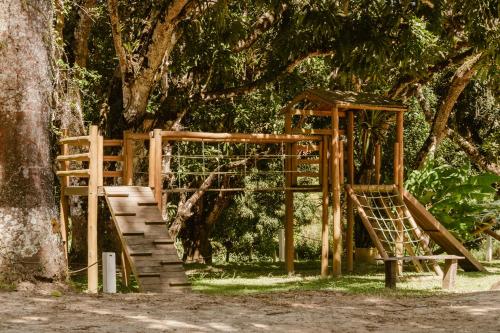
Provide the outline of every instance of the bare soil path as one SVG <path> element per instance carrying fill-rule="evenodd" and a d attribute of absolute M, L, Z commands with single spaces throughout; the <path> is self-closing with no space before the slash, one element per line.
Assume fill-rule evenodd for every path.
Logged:
<path fill-rule="evenodd" d="M 399 298 L 353 295 L 321 291 L 272 293 L 247 296 L 217 296 L 194 293 L 167 295 L 143 294 L 89 295 L 70 293 L 55 297 L 42 292 L 0 292 L 0 333 L 23 332 L 51 333 L 56 332 L 218 332 L 345 332 L 500 332 L 500 291 L 494 291 L 465 294 L 455 294 L 418 298 Z"/>

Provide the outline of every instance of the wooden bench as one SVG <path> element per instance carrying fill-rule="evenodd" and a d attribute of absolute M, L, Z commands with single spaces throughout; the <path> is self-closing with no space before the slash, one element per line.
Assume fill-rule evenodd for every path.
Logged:
<path fill-rule="evenodd" d="M 406 256 L 382 258 L 378 258 L 377 260 L 383 260 L 385 267 L 385 288 L 396 288 L 397 275 L 398 267 L 398 261 L 425 260 L 444 260 L 445 264 L 443 276 L 442 287 L 444 289 L 453 289 L 455 285 L 456 276 L 457 272 L 458 260 L 464 259 L 464 257 L 453 255 L 431 255 L 427 256 Z"/>

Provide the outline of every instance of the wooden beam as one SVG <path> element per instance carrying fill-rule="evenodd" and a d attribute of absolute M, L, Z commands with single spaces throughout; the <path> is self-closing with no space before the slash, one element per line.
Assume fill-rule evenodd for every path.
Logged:
<path fill-rule="evenodd" d="M 339 120 L 337 107 L 334 107 L 332 111 L 332 135 L 331 142 L 332 152 L 331 157 L 332 179 L 332 199 L 333 204 L 332 208 L 333 220 L 333 276 L 341 276 L 342 239 L 341 222 L 340 184 L 339 181 L 340 176 L 339 161 Z"/>
<path fill-rule="evenodd" d="M 384 185 L 368 184 L 364 184 L 362 185 L 352 185 L 351 188 L 356 192 L 393 192 L 394 190 L 394 185 Z"/>
<path fill-rule="evenodd" d="M 309 129 L 299 128 L 296 128 L 292 129 L 292 134 L 296 134 L 313 135 L 331 135 L 332 131 L 332 129 Z M 338 130 L 339 135 L 343 135 L 344 133 L 344 131 L 340 130 Z"/>
<path fill-rule="evenodd" d="M 329 243 L 329 230 L 328 226 L 329 218 L 329 214 L 328 210 L 329 204 L 329 192 L 328 169 L 328 155 L 329 137 L 324 135 L 321 145 L 321 171 L 322 179 L 321 177 L 322 195 L 322 232 L 321 236 L 322 240 L 321 265 L 321 277 L 328 277 L 328 265 Z"/>
<path fill-rule="evenodd" d="M 122 149 L 123 161 L 124 161 L 123 168 L 124 172 L 123 177 L 123 184 L 129 186 L 133 185 L 133 168 L 134 146 L 134 141 L 130 137 L 130 131 L 124 131 L 124 144 Z"/>
<path fill-rule="evenodd" d="M 89 161 L 89 155 L 88 153 L 74 154 L 69 154 L 68 152 L 64 155 L 61 151 L 61 155 L 57 156 L 56 159 L 58 162 L 75 161 Z M 60 146 L 63 147 L 68 147 L 68 144 L 65 144 Z M 68 168 L 64 169 L 67 170 L 67 169 Z"/>
<path fill-rule="evenodd" d="M 98 243 L 97 239 L 98 199 L 98 149 L 99 138 L 98 127 L 94 125 L 90 127 L 89 139 L 90 143 L 89 151 L 90 155 L 89 172 L 88 201 L 88 233 L 87 237 L 88 247 L 88 259 L 87 263 L 88 283 L 88 291 L 91 293 L 98 293 Z"/>
<path fill-rule="evenodd" d="M 293 115 L 317 116 L 322 117 L 330 117 L 333 115 L 332 114 L 331 110 L 324 110 L 304 109 L 291 109 L 290 114 Z M 345 117 L 345 112 L 343 111 L 339 111 L 339 116 L 340 118 Z"/>
<path fill-rule="evenodd" d="M 346 242 L 347 264 L 347 268 L 348 272 L 354 272 L 354 211 L 353 202 L 350 196 L 347 194 L 347 219 Z M 347 163 L 348 183 L 351 187 L 354 186 L 354 171 L 355 173 L 354 164 L 354 115 L 353 111 L 348 111 L 347 114 Z"/>
<path fill-rule="evenodd" d="M 293 203 L 293 193 L 290 189 L 292 186 L 293 177 L 292 176 L 292 147 L 291 143 L 286 143 L 286 154 L 288 155 L 285 161 L 285 178 L 287 190 L 285 192 L 285 266 L 288 274 L 294 274 L 294 256 L 293 221 L 294 214 Z M 291 115 L 287 114 L 285 116 L 285 131 L 287 136 L 291 131 Z"/>
<path fill-rule="evenodd" d="M 162 131 L 161 135 L 169 141 L 192 141 L 217 142 L 260 143 L 279 143 L 288 142 L 311 141 L 320 141 L 322 137 L 317 137 L 305 135 L 291 135 L 291 124 L 290 126 L 289 133 L 285 134 L 255 134 L 233 133 L 215 133 L 199 132 L 177 131 Z"/>
<path fill-rule="evenodd" d="M 78 136 L 76 137 L 67 137 L 59 140 L 59 144 L 61 145 L 65 144 L 67 145 L 80 146 L 88 146 L 89 144 L 89 136 Z"/>
<path fill-rule="evenodd" d="M 79 196 L 88 196 L 88 186 L 69 186 L 64 188 L 64 195 L 67 196 L 73 196 L 71 195 Z"/>
<path fill-rule="evenodd" d="M 498 241 L 500 241 L 500 236 L 499 234 L 495 232 L 490 229 L 488 229 L 484 231 L 484 233 L 494 238 Z"/>
<path fill-rule="evenodd" d="M 87 178 L 90 176 L 90 172 L 89 169 L 83 169 L 79 170 L 64 170 L 56 171 L 56 175 L 62 177 L 74 177 Z"/>
<path fill-rule="evenodd" d="M 148 185 L 150 188 L 154 188 L 155 184 L 155 170 L 156 172 L 155 165 L 155 141 L 153 137 L 153 132 L 150 132 L 149 148 L 148 159 L 149 160 L 148 167 Z"/>
<path fill-rule="evenodd" d="M 106 147 L 111 147 L 122 146 L 123 144 L 123 140 L 119 139 L 104 139 L 103 142 L 103 146 Z"/>
<path fill-rule="evenodd" d="M 107 155 L 103 156 L 103 161 L 106 162 L 123 162 L 124 159 L 123 156 L 117 155 Z"/>
<path fill-rule="evenodd" d="M 123 177 L 123 171 L 114 171 L 116 170 L 109 171 L 111 170 L 107 170 L 103 172 L 103 177 L 106 178 L 119 178 Z M 101 184 L 100 186 L 102 186 Z"/>
<path fill-rule="evenodd" d="M 65 257 L 66 261 L 66 269 L 69 263 L 68 260 L 68 229 L 70 208 L 69 207 L 69 200 L 65 193 L 66 188 L 69 186 L 69 181 L 68 177 L 64 176 L 60 179 L 61 186 L 61 190 L 59 204 L 60 202 L 60 225 Z M 62 144 L 60 147 L 60 152 L 62 156 L 68 156 L 69 152 L 69 148 L 67 144 Z M 61 160 L 57 159 L 62 162 L 60 166 L 61 171 L 67 171 L 69 167 L 69 163 L 63 159 Z M 63 129 L 62 134 L 63 138 L 67 137 L 68 133 L 68 129 Z"/>
<path fill-rule="evenodd" d="M 97 159 L 98 157 L 97 166 L 97 170 L 98 187 L 102 187 L 103 185 L 104 179 L 103 181 L 104 176 L 103 161 L 103 152 L 104 148 L 103 143 L 104 140 L 102 135 L 98 135 L 98 143 L 97 148 L 98 146 Z"/>
<path fill-rule="evenodd" d="M 153 129 L 153 138 L 155 142 L 154 149 L 154 164 L 155 172 L 154 170 L 155 177 L 154 186 L 155 198 L 157 201 L 160 212 L 162 211 L 162 189 L 163 185 L 162 168 L 162 129 Z"/>

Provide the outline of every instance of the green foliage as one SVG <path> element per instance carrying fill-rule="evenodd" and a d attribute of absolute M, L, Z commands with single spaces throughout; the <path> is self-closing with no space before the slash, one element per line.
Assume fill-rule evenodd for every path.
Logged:
<path fill-rule="evenodd" d="M 433 161 L 429 161 L 422 170 L 415 170 L 409 176 L 406 182 L 406 187 L 438 220 L 464 240 L 472 240 L 471 232 L 475 225 L 500 216 L 500 203 L 494 186 L 500 182 L 500 176 L 489 174 L 474 175 L 471 171 L 470 165 L 457 168 L 444 164 L 438 165 Z"/>

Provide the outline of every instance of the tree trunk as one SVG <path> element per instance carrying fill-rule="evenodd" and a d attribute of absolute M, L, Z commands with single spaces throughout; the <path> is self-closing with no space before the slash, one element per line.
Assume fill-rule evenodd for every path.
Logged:
<path fill-rule="evenodd" d="M 53 177 L 50 152 L 50 137 L 49 133 L 52 90 L 51 56 L 53 39 L 51 27 L 53 16 L 52 0 L 27 1 L 17 0 L 0 0 L 0 182 L 0 278 L 9 281 L 38 278 L 49 279 L 59 279 L 64 277 L 65 262 L 53 192 Z"/>

